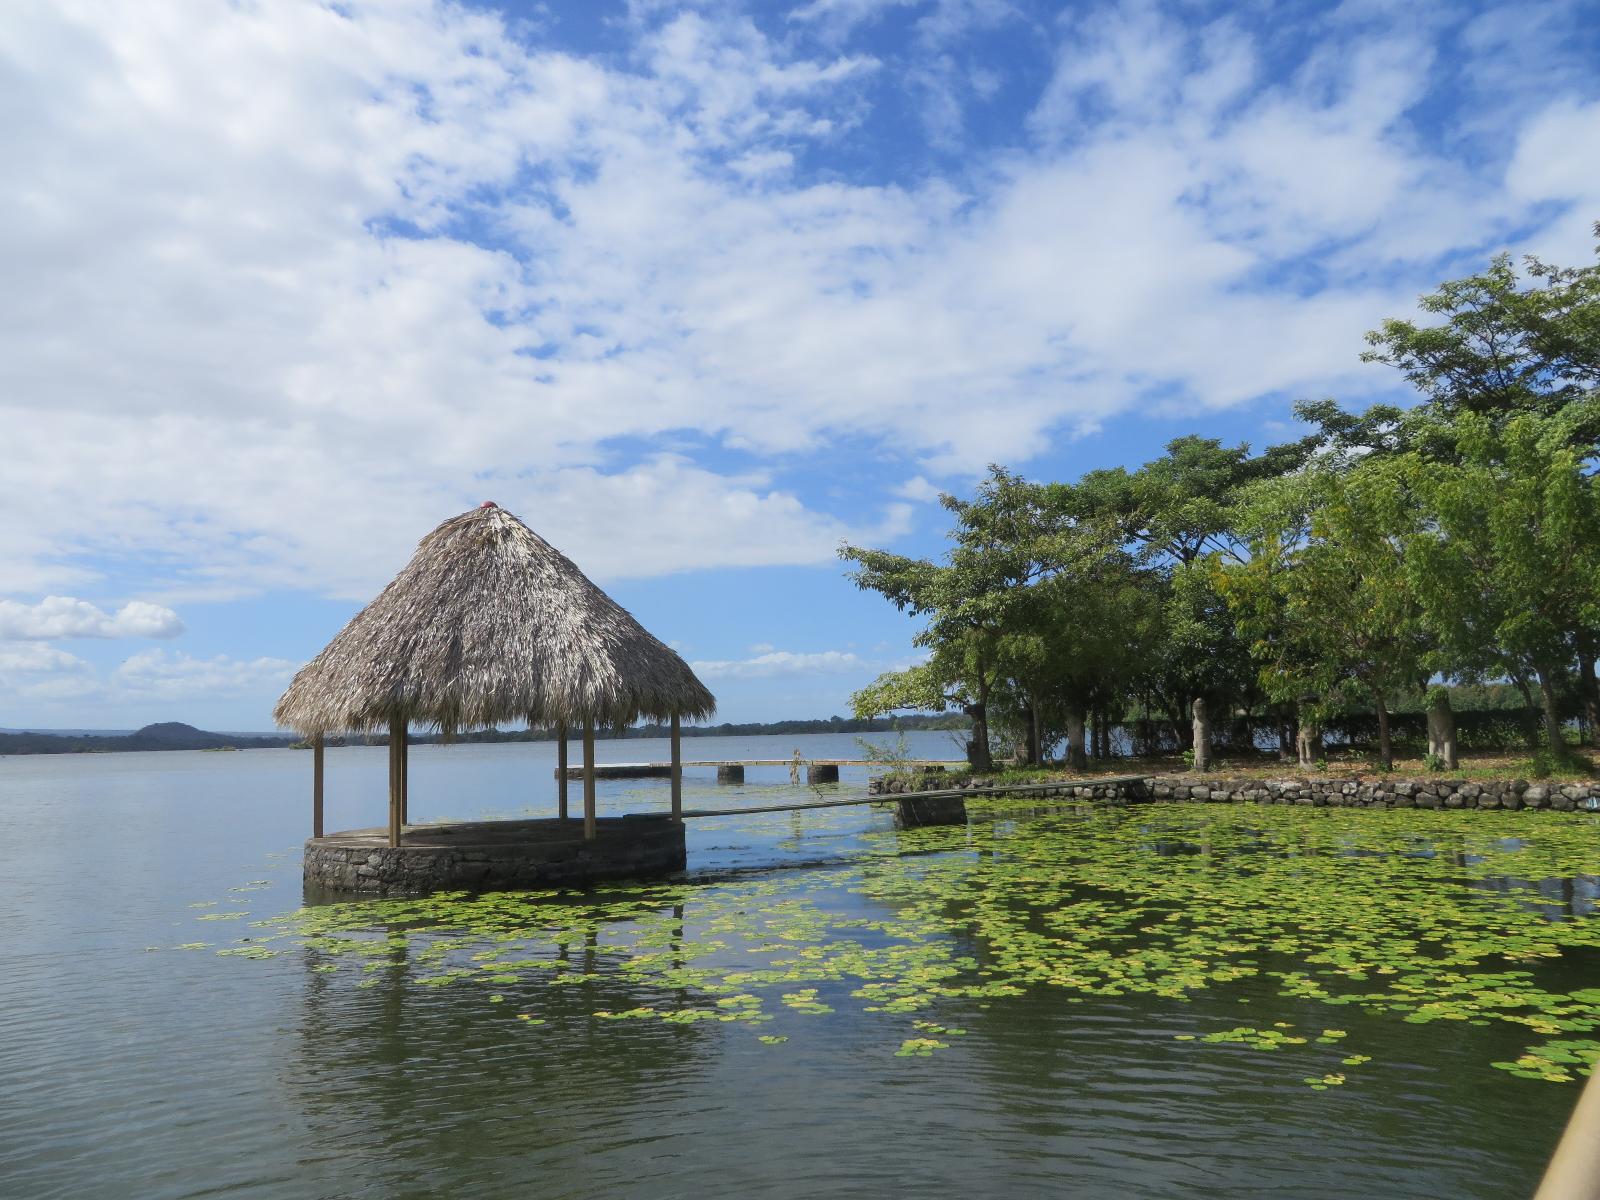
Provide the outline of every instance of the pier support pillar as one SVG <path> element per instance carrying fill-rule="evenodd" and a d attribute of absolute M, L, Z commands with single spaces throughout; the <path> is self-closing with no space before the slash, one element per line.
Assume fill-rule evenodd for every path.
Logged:
<path fill-rule="evenodd" d="M 565 722 L 556 724 L 557 750 L 558 808 L 558 818 L 563 821 L 569 819 L 568 788 L 568 728 Z"/>
<path fill-rule="evenodd" d="M 717 766 L 717 780 L 719 784 L 742 784 L 745 780 L 745 766 L 741 763 L 724 763 Z"/>
<path fill-rule="evenodd" d="M 594 749 L 594 725 L 592 719 L 586 718 L 583 729 L 583 779 L 584 835 L 585 840 L 593 841 L 596 835 L 596 803 Z"/>
<path fill-rule="evenodd" d="M 670 808 L 672 821 L 682 823 L 682 774 L 680 716 L 674 713 L 671 722 L 671 762 L 670 785 Z"/>
<path fill-rule="evenodd" d="M 812 764 L 807 766 L 807 780 L 808 784 L 833 783 L 839 782 L 840 768 L 835 764 Z"/>
<path fill-rule="evenodd" d="M 324 834 L 324 735 L 320 734 L 315 735 L 312 742 L 313 756 L 313 837 L 321 838 Z"/>
<path fill-rule="evenodd" d="M 964 796 L 913 796 L 900 799 L 896 802 L 895 824 L 899 829 L 911 829 L 934 825 L 966 824 L 967 818 Z"/>
<path fill-rule="evenodd" d="M 390 848 L 399 848 L 402 834 L 404 803 L 404 757 L 406 746 L 406 722 L 397 717 L 390 720 L 388 755 L 389 808 L 388 841 Z"/>
<path fill-rule="evenodd" d="M 399 801 L 400 822 L 402 831 L 409 823 L 409 735 L 408 722 L 402 728 L 400 734 L 399 760 L 400 774 Z"/>

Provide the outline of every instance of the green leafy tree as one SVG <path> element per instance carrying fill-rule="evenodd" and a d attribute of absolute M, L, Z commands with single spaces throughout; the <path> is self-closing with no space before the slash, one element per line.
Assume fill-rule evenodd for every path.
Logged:
<path fill-rule="evenodd" d="M 1057 505 L 1078 518 L 1108 523 L 1160 581 L 1164 634 L 1143 678 L 1144 691 L 1166 711 L 1179 738 L 1192 746 L 1199 770 L 1210 766 L 1210 722 L 1214 713 L 1253 708 L 1260 698 L 1249 650 L 1205 561 L 1211 554 L 1238 561 L 1246 554 L 1234 527 L 1235 506 L 1248 488 L 1296 469 L 1316 450 L 1315 436 L 1252 456 L 1249 445 L 1225 446 L 1217 439 L 1189 436 L 1169 442 L 1165 455 L 1132 472 L 1119 468 L 1089 472 L 1075 485 L 1058 485 Z"/>
<path fill-rule="evenodd" d="M 1077 769 L 1087 765 L 1086 723 L 1091 714 L 1098 714 L 1101 726 L 1125 710 L 1134 682 L 1146 672 L 1159 647 L 1162 628 L 1160 596 L 1148 574 L 1137 570 L 1128 555 L 1110 555 L 1096 563 L 1093 570 L 1063 571 L 1038 588 L 1042 604 L 1035 627 L 1020 641 L 1034 660 L 1031 672 L 1038 707 L 1048 728 L 1065 734 L 1068 762 Z"/>
<path fill-rule="evenodd" d="M 1509 425 L 1524 418 L 1559 419 L 1559 438 L 1584 461 L 1591 460 L 1600 446 L 1600 419 L 1589 402 L 1600 382 L 1600 264 L 1567 268 L 1525 257 L 1521 270 L 1504 254 L 1478 273 L 1446 283 L 1419 299 L 1422 319 L 1388 319 L 1366 336 L 1370 347 L 1362 358 L 1394 366 L 1421 395 L 1422 403 L 1411 409 L 1379 404 L 1359 414 L 1344 413 L 1332 400 L 1301 404 L 1297 415 L 1318 427 L 1322 444 L 1338 457 L 1415 455 L 1429 470 L 1417 476 L 1441 484 L 1458 465 L 1482 479 L 1483 437 L 1503 437 Z M 1485 678 L 1481 672 L 1501 669 L 1533 707 L 1532 679 L 1525 654 L 1490 645 L 1487 635 L 1451 637 L 1447 644 L 1462 654 L 1462 678 Z M 1600 688 L 1595 673 L 1600 627 L 1584 624 L 1566 631 L 1576 684 L 1590 729 L 1600 727 Z M 1433 613 L 1435 626 L 1460 632 L 1468 626 L 1499 625 L 1488 613 L 1489 598 L 1479 596 L 1475 613 Z M 1445 593 L 1434 592 L 1433 607 L 1446 603 Z"/>
<path fill-rule="evenodd" d="M 989 597 L 974 597 L 967 586 L 971 573 L 879 550 L 845 546 L 840 554 L 859 566 L 850 576 L 859 588 L 881 593 L 903 611 L 928 618 L 928 625 L 912 640 L 933 653 L 926 664 L 882 676 L 851 699 L 857 717 L 867 717 L 902 708 L 919 708 L 940 711 L 957 704 L 973 721 L 968 756 L 974 767 L 983 771 L 993 768 L 989 742 L 989 702 L 1001 669 L 999 642 L 1003 632 L 1000 609 Z"/>
<path fill-rule="evenodd" d="M 1564 751 L 1558 690 L 1586 631 L 1600 627 L 1600 505 L 1575 431 L 1600 419 L 1600 398 L 1573 401 L 1551 415 L 1523 412 L 1499 424 L 1478 412 L 1457 415 L 1450 433 L 1462 457 L 1455 469 L 1442 471 L 1419 452 L 1408 456 L 1404 464 L 1410 487 L 1421 500 L 1428 524 L 1412 538 L 1408 572 L 1423 602 L 1424 621 L 1466 677 L 1480 680 L 1497 677 L 1536 681 L 1546 740 L 1552 751 Z"/>
<path fill-rule="evenodd" d="M 1390 318 L 1365 336 L 1370 347 L 1361 358 L 1396 367 L 1425 401 L 1416 410 L 1378 404 L 1359 414 L 1346 413 L 1330 400 L 1300 403 L 1296 414 L 1319 428 L 1321 444 L 1340 450 L 1383 453 L 1420 452 L 1435 461 L 1454 462 L 1459 456 L 1454 420 L 1472 414 L 1496 429 L 1518 414 L 1554 416 L 1568 404 L 1591 394 L 1600 382 L 1600 264 L 1567 269 L 1527 257 L 1520 272 L 1508 255 L 1500 255 L 1483 271 L 1447 283 L 1418 299 L 1424 320 Z M 1567 435 L 1579 449 L 1595 447 L 1600 425 L 1587 419 L 1568 424 Z"/>
<path fill-rule="evenodd" d="M 881 680 L 854 699 L 859 714 L 900 690 L 931 700 L 936 695 L 961 706 L 974 721 L 968 757 L 979 770 L 991 770 L 990 707 L 995 690 L 1006 676 L 1002 640 L 1021 625 L 1030 602 L 1026 591 L 1053 566 L 1050 521 L 1038 505 L 1038 488 L 999 467 L 993 467 L 972 501 L 942 495 L 941 504 L 956 517 L 952 548 L 943 564 L 862 547 L 842 546 L 840 556 L 857 565 L 850 577 L 859 588 L 879 592 L 902 610 L 928 620 L 913 642 L 931 652 L 929 665 L 911 675 Z"/>
<path fill-rule="evenodd" d="M 1398 463 L 1378 458 L 1344 472 L 1320 466 L 1257 488 L 1241 507 L 1241 527 L 1250 532 L 1252 552 L 1248 559 L 1218 573 L 1219 586 L 1234 604 L 1261 670 L 1262 683 L 1276 699 L 1326 707 L 1333 701 L 1361 700 L 1372 704 L 1378 727 L 1378 759 L 1386 769 L 1394 765 L 1388 699 L 1397 693 L 1414 691 L 1425 676 L 1429 648 L 1421 608 L 1407 574 L 1406 549 L 1418 517 Z"/>
<path fill-rule="evenodd" d="M 1058 728 L 1072 726 L 1096 702 L 1108 705 L 1131 642 L 1126 631 L 1117 632 L 1116 607 L 1127 599 L 1135 561 L 1111 524 L 1074 513 L 1059 502 L 1060 490 L 1036 485 L 995 466 L 970 499 L 940 498 L 955 522 L 945 563 L 909 558 L 880 550 L 846 546 L 840 554 L 857 566 L 851 577 L 862 588 L 879 592 L 903 610 L 927 619 L 914 641 L 931 654 L 927 664 L 880 678 L 853 699 L 858 714 L 880 713 L 901 702 L 919 707 L 960 705 L 974 720 L 970 759 L 982 770 L 992 766 L 989 744 L 992 723 L 998 721 L 1023 749 L 1026 761 L 1037 762 Z"/>

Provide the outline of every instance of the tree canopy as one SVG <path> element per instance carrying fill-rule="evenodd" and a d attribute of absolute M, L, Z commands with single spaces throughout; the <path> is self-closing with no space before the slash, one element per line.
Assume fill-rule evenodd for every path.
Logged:
<path fill-rule="evenodd" d="M 1241 727 L 1246 742 L 1264 722 L 1298 738 L 1304 761 L 1322 720 L 1355 705 L 1376 716 L 1379 762 L 1391 762 L 1390 711 L 1396 703 L 1420 703 L 1431 682 L 1514 686 L 1549 749 L 1564 752 L 1562 724 L 1570 712 L 1600 723 L 1594 664 L 1600 641 L 1600 503 L 1595 483 L 1600 431 L 1600 265 L 1564 267 L 1503 257 L 1420 298 L 1420 317 L 1384 319 L 1368 336 L 1364 360 L 1394 367 L 1413 399 L 1349 412 L 1330 399 L 1297 404 L 1307 435 L 1262 449 L 1189 434 L 1140 467 L 1091 469 L 1074 481 L 1034 482 L 994 465 L 968 498 L 940 497 L 954 525 L 940 561 L 846 545 L 853 581 L 924 621 L 915 639 L 926 660 L 880 678 L 853 698 L 858 717 L 905 709 L 962 709 L 973 718 L 972 762 L 986 768 L 1000 746 L 1034 762 L 1065 738 L 1069 760 L 1110 753 L 1113 725 L 1137 743 L 1190 748 L 1203 766 L 1216 720 Z"/>

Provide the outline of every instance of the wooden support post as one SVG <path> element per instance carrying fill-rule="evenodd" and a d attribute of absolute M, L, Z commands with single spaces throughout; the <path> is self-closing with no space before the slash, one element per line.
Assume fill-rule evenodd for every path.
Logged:
<path fill-rule="evenodd" d="M 403 723 L 400 734 L 400 818 L 402 829 L 409 824 L 409 740 L 408 725 Z"/>
<path fill-rule="evenodd" d="M 680 718 L 678 714 L 673 714 L 671 722 L 671 783 L 670 788 L 672 820 L 682 823 L 682 769 L 680 727 Z"/>
<path fill-rule="evenodd" d="M 557 776 L 558 780 L 558 818 L 564 821 L 569 818 L 568 793 L 568 728 L 565 722 L 559 722 L 556 727 L 558 746 Z"/>
<path fill-rule="evenodd" d="M 318 732 L 312 740 L 313 762 L 313 838 L 320 838 L 324 836 L 324 735 Z"/>
<path fill-rule="evenodd" d="M 583 756 L 584 760 L 583 787 L 584 815 L 584 840 L 593 840 L 596 835 L 596 812 L 594 758 L 594 727 L 592 718 L 585 718 L 583 732 Z"/>
<path fill-rule="evenodd" d="M 396 719 L 391 719 L 390 727 L 388 769 L 389 791 L 389 810 L 388 843 L 391 848 L 399 847 L 402 829 L 401 812 L 401 774 L 400 755 L 403 742 L 403 725 Z"/>

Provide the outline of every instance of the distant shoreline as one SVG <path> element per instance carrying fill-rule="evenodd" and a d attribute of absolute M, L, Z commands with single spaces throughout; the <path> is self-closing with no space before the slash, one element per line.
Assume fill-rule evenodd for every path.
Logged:
<path fill-rule="evenodd" d="M 208 732 L 176 721 L 151 725 L 128 734 L 61 734 L 37 732 L 0 733 L 0 756 L 12 755 L 302 748 L 306 745 L 297 735 L 251 735 Z M 830 718 L 759 723 L 727 723 L 711 726 L 684 726 L 681 731 L 683 738 L 773 736 L 931 731 L 965 731 L 971 722 L 961 714 L 917 715 L 867 719 Z M 555 741 L 553 729 L 538 728 L 507 731 L 492 729 L 461 732 L 447 738 L 437 733 L 412 734 L 410 744 L 532 742 Z M 614 730 L 596 730 L 596 740 L 637 740 L 669 737 L 669 726 L 650 724 Z M 329 746 L 360 745 L 387 746 L 387 734 L 356 735 L 328 738 Z"/>

